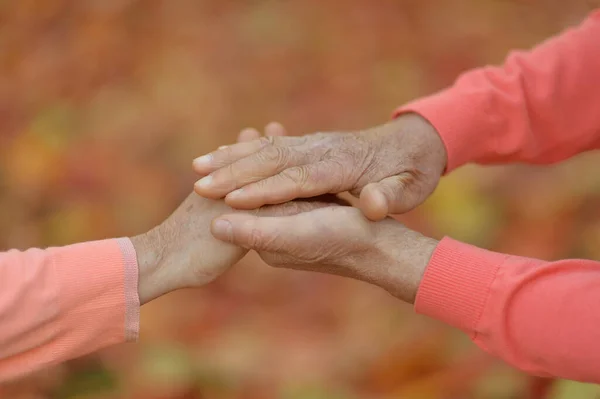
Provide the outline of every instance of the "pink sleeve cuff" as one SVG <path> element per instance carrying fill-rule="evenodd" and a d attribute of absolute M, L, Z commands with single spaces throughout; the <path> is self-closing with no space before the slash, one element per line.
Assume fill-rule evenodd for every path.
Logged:
<path fill-rule="evenodd" d="M 509 256 L 485 250 L 447 238 L 444 238 L 438 245 L 428 265 L 418 290 L 415 305 L 415 311 L 437 319 L 464 331 L 474 338 L 477 331 L 477 325 L 485 307 L 491 286 L 498 270 Z"/>
<path fill-rule="evenodd" d="M 46 366 L 82 356 L 111 345 L 137 339 L 139 327 L 138 268 L 134 249 L 129 239 L 122 238 L 88 242 L 43 250 L 35 248 L 24 251 L 11 250 L 0 254 L 0 287 L 4 286 L 5 290 L 0 290 L 0 314 L 2 321 L 0 332 L 0 381 L 8 380 Z"/>
<path fill-rule="evenodd" d="M 47 252 L 51 254 L 60 287 L 61 306 L 64 317 L 61 324 L 65 333 L 65 352 L 72 351 L 72 356 L 67 354 L 67 358 L 79 356 L 115 343 L 136 340 L 138 336 L 139 324 L 138 272 L 135 251 L 129 238 L 120 238 L 82 243 L 59 248 L 49 248 Z"/>
<path fill-rule="evenodd" d="M 129 238 L 120 238 L 117 240 L 123 256 L 124 277 L 125 321 L 125 341 L 137 341 L 139 334 L 140 302 L 138 292 L 138 280 L 139 274 L 137 258 L 134 246 Z"/>

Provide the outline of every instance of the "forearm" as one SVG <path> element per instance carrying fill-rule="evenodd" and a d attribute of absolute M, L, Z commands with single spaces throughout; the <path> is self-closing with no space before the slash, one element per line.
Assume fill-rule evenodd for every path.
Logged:
<path fill-rule="evenodd" d="M 0 318 L 2 322 L 0 330 L 0 380 L 12 378 L 48 365 L 57 363 L 89 353 L 109 345 L 137 339 L 139 323 L 138 274 L 135 251 L 129 239 L 124 238 L 83 243 L 43 250 L 34 248 L 23 252 L 13 250 L 0 254 Z"/>
<path fill-rule="evenodd" d="M 6 379 L 92 352 L 109 345 L 136 339 L 138 334 L 140 305 L 169 292 L 183 287 L 198 287 L 211 282 L 246 254 L 248 250 L 216 240 L 210 233 L 210 221 L 222 213 L 232 210 L 221 201 L 211 201 L 191 194 L 169 217 L 158 226 L 146 233 L 135 237 L 91 242 L 44 250 L 32 249 L 24 252 L 12 251 L 0 255 L 0 380 Z"/>
<path fill-rule="evenodd" d="M 559 161 L 581 152 L 600 147 L 600 115 L 597 111 L 597 105 L 600 101 L 600 47 L 597 42 L 600 35 L 600 11 L 596 11 L 583 24 L 541 44 L 529 52 L 513 52 L 502 67 L 487 67 L 474 70 L 463 74 L 452 87 L 430 97 L 418 100 L 399 109 L 396 113 L 415 112 L 427 119 L 437 130 L 445 144 L 448 155 L 447 172 L 469 162 L 485 164 L 514 162 L 551 163 Z"/>
<path fill-rule="evenodd" d="M 465 331 L 477 345 L 520 369 L 536 375 L 565 378 L 596 383 L 600 382 L 600 352 L 597 348 L 597 343 L 600 338 L 600 314 L 596 306 L 600 301 L 600 263 L 586 260 L 566 260 L 551 262 L 496 253 L 477 248 L 445 238 L 436 248 L 420 282 L 415 305 L 416 311 L 440 320 Z"/>

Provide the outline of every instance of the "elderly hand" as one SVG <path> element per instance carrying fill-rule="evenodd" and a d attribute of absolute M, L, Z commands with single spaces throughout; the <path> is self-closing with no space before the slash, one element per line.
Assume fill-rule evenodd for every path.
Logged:
<path fill-rule="evenodd" d="M 348 191 L 360 198 L 360 208 L 370 220 L 381 220 L 389 214 L 406 212 L 423 202 L 435 190 L 446 163 L 446 151 L 440 137 L 429 123 L 416 114 L 406 114 L 387 124 L 360 132 L 340 133 L 322 133 L 297 137 L 273 137 L 257 139 L 226 147 L 196 159 L 194 163 L 194 170 L 204 177 L 195 184 L 195 191 L 202 196 L 214 199 L 225 197 L 225 202 L 234 208 L 251 209 L 267 204 L 278 204 L 297 198 L 305 198 L 327 193 L 337 193 Z M 257 132 L 250 130 L 241 134 L 257 138 Z"/>
<path fill-rule="evenodd" d="M 146 233 L 131 238 L 137 255 L 139 270 L 138 292 L 142 304 L 171 291 L 181 288 L 202 286 L 214 280 L 242 258 L 249 250 L 217 240 L 210 232 L 210 224 L 213 219 L 225 213 L 236 212 L 225 204 L 222 200 L 217 201 L 201 198 L 192 192 L 186 199 L 163 223 Z M 307 201 L 294 201 L 280 205 L 266 207 L 251 213 L 255 215 L 272 216 L 290 215 L 323 207 L 337 205 L 335 199 L 324 198 Z"/>
<path fill-rule="evenodd" d="M 196 287 L 209 283 L 227 270 L 247 253 L 246 249 L 215 239 L 210 232 L 210 224 L 213 219 L 225 213 L 236 212 L 221 200 L 216 201 L 200 197 L 193 193 L 163 222 L 149 232 L 130 238 L 136 251 L 139 268 L 139 276 L 138 293 L 142 304 L 168 292 L 185 287 Z M 323 197 L 302 201 L 294 201 L 284 204 L 266 207 L 251 213 L 255 215 L 268 216 L 291 215 L 328 206 L 336 205 L 340 201 L 333 196 Z M 251 140 L 261 136 L 255 131 L 245 131 L 240 136 L 239 140 Z M 266 130 L 269 135 L 280 135 L 284 133 L 280 125 L 270 125 Z"/>
<path fill-rule="evenodd" d="M 413 303 L 425 268 L 437 244 L 435 240 L 428 238 L 408 229 L 400 223 L 390 218 L 377 222 L 368 221 L 358 209 L 346 206 L 332 206 L 299 213 L 293 216 L 265 217 L 241 213 L 224 215 L 214 220 L 211 229 L 214 236 L 226 242 L 257 251 L 263 260 L 272 266 L 334 274 L 362 280 L 379 286 L 406 302 Z"/>

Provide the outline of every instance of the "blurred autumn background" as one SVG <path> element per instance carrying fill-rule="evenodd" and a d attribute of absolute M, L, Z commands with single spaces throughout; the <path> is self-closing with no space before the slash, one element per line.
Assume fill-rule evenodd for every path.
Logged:
<path fill-rule="evenodd" d="M 62 245 L 79 241 L 137 234 L 155 226 L 173 210 L 193 188 L 192 158 L 234 140 L 240 128 L 280 120 L 295 134 L 369 127 L 386 121 L 395 106 L 449 85 L 460 72 L 478 65 L 500 62 L 510 48 L 526 48 L 579 21 L 597 4 L 571 0 L 322 1 L 116 0 L 21 0 L 0 2 L 0 240 L 1 248 Z M 0 387 L 1 398 L 267 399 L 436 398 L 594 398 L 600 391 L 592 385 L 530 378 L 485 355 L 460 332 L 414 314 L 411 308 L 373 286 L 345 279 L 269 268 L 250 255 L 221 279 L 201 289 L 172 293 L 142 308 L 140 343 L 118 346 Z M 400 219 L 435 238 L 447 235 L 491 249 L 547 259 L 570 257 L 600 258 L 600 157 L 588 154 L 555 167 L 464 168 L 444 179 L 436 194 L 423 206 Z"/>

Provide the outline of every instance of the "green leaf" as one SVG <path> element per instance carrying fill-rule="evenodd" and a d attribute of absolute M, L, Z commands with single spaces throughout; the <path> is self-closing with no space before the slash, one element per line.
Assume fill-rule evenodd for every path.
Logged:
<path fill-rule="evenodd" d="M 556 382 L 549 399 L 597 399 L 600 395 L 600 386 L 593 384 L 589 384 L 565 380 L 561 380 Z"/>
<path fill-rule="evenodd" d="M 56 394 L 56 399 L 61 399 L 80 398 L 88 396 L 96 395 L 100 393 L 106 394 L 116 392 L 118 385 L 117 378 L 108 370 L 100 364 L 91 367 L 87 367 L 83 369 L 70 373 L 68 378 Z"/>

